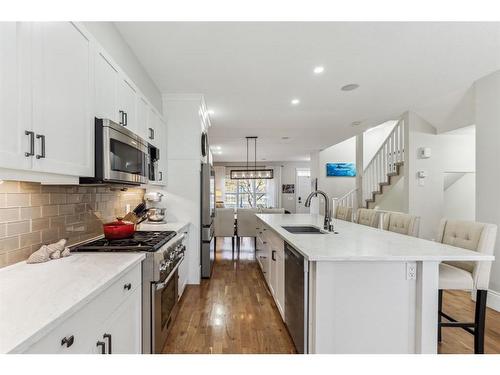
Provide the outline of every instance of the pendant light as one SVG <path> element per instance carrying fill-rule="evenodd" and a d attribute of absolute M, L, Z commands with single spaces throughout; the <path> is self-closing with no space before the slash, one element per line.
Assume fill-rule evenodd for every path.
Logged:
<path fill-rule="evenodd" d="M 257 152 L 257 136 L 247 136 L 246 139 L 246 169 L 231 170 L 230 175 L 230 179 L 273 179 L 273 169 L 257 168 L 256 156 Z M 254 163 L 253 168 L 250 167 L 249 156 L 249 140 L 253 140 L 254 144 Z"/>

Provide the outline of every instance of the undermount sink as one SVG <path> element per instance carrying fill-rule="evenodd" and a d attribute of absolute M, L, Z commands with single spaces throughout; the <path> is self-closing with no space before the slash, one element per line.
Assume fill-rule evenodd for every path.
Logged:
<path fill-rule="evenodd" d="M 283 226 L 281 227 L 291 233 L 298 234 L 324 234 L 327 232 L 325 232 L 319 228 L 314 226 Z"/>

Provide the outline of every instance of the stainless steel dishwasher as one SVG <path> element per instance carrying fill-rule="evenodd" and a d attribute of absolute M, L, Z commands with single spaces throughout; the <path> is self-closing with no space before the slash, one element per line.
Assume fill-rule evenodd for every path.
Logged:
<path fill-rule="evenodd" d="M 307 316 L 308 312 L 308 263 L 302 255 L 290 245 L 285 242 L 285 322 L 288 330 L 292 338 L 298 353 L 307 353 L 308 324 L 308 320 Z"/>

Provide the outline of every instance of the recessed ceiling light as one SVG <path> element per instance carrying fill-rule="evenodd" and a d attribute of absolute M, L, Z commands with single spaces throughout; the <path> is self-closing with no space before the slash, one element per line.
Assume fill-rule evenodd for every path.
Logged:
<path fill-rule="evenodd" d="M 357 126 L 361 125 L 361 121 L 355 121 L 351 123 L 351 126 Z"/>
<path fill-rule="evenodd" d="M 322 66 L 316 66 L 313 71 L 315 75 L 316 74 L 320 74 L 324 72 L 324 67 Z"/>
<path fill-rule="evenodd" d="M 291 100 L 291 104 L 294 105 L 298 105 L 300 102 L 300 100 L 296 98 L 295 98 Z"/>
<path fill-rule="evenodd" d="M 351 91 L 356 89 L 360 86 L 357 84 L 348 84 L 342 87 L 341 88 L 342 91 Z"/>

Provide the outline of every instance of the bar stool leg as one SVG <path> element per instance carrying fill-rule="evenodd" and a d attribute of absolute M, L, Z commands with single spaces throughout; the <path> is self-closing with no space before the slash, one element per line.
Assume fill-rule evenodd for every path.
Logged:
<path fill-rule="evenodd" d="M 476 295 L 475 315 L 474 340 L 474 350 L 475 354 L 484 354 L 484 345 L 485 323 L 486 308 L 487 294 L 487 290 L 477 290 Z"/>

